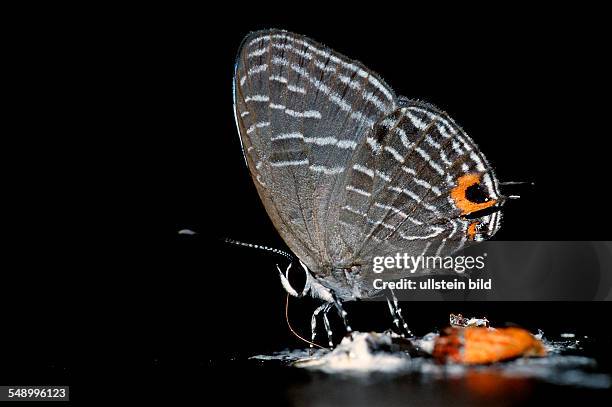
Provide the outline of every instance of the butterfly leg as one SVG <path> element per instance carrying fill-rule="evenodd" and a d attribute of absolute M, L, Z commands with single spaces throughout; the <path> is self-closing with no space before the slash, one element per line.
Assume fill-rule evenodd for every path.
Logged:
<path fill-rule="evenodd" d="M 325 308 L 323 311 L 323 319 L 328 338 L 328 343 L 331 349 L 332 347 L 333 349 L 333 333 L 331 329 L 331 327 L 327 314 L 331 308 L 333 304 L 329 303 L 327 303 L 326 305 L 325 303 Z"/>
<path fill-rule="evenodd" d="M 398 330 L 401 334 L 401 336 L 405 336 L 404 335 L 400 329 L 399 320 L 397 316 L 393 305 L 391 301 L 387 295 L 386 299 L 390 314 L 393 319 L 393 323 Z"/>
<path fill-rule="evenodd" d="M 328 341 L 330 348 L 333 348 L 333 334 L 329 320 L 327 314 L 331 308 L 333 304 L 329 303 L 324 303 L 315 310 L 311 318 L 311 341 L 314 342 L 316 337 L 316 329 L 317 323 L 316 319 L 319 313 L 323 312 L 322 316 L 323 318 L 324 326 L 328 337 Z M 311 343 L 310 348 L 314 347 Z"/>
<path fill-rule="evenodd" d="M 315 310 L 312 315 L 311 320 L 311 342 L 315 342 L 316 333 L 316 329 L 317 323 L 316 319 L 320 312 L 324 310 L 328 305 L 329 304 L 325 303 L 323 304 L 317 308 Z M 310 344 L 310 348 L 313 348 L 313 344 Z"/>
<path fill-rule="evenodd" d="M 388 306 L 394 323 L 400 333 L 401 337 L 409 337 L 409 338 L 414 336 L 410 330 L 402 315 L 400 306 L 398 301 L 393 290 L 389 290 L 391 294 L 391 299 L 389 299 L 389 296 L 386 297 Z"/>
<path fill-rule="evenodd" d="M 342 304 L 338 298 L 332 290 L 331 293 L 333 300 L 335 306 L 339 314 L 343 321 L 346 331 L 352 339 L 352 329 L 348 322 L 347 317 L 347 312 L 343 309 Z"/>

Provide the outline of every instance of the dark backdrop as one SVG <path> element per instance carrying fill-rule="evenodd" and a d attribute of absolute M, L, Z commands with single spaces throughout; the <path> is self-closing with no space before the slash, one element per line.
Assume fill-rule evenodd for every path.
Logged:
<path fill-rule="evenodd" d="M 428 101 L 449 113 L 481 147 L 502 181 L 534 181 L 536 186 L 519 189 L 522 199 L 506 205 L 503 228 L 494 238 L 501 240 L 610 240 L 610 224 L 606 194 L 609 160 L 607 108 L 601 81 L 604 69 L 598 24 L 578 29 L 576 21 L 588 22 L 589 18 L 575 15 L 572 20 L 550 14 L 508 13 L 502 21 L 496 13 L 485 19 L 441 18 L 436 11 L 398 12 L 393 22 L 376 13 L 355 19 L 345 14 L 327 18 L 302 15 L 302 21 L 232 10 L 222 13 L 141 9 L 115 12 L 87 11 L 75 19 L 66 17 L 65 10 L 41 10 L 24 14 L 13 39 L 18 85 L 24 89 L 14 103 L 20 124 L 13 132 L 23 159 L 11 167 L 18 203 L 13 213 L 16 226 L 8 251 L 17 261 L 8 269 L 2 305 L 10 321 L 29 321 L 36 315 L 39 326 L 24 325 L 3 335 L 6 352 L 0 367 L 5 382 L 70 383 L 83 393 L 95 378 L 132 377 L 148 389 L 155 378 L 200 378 L 225 359 L 302 345 L 288 333 L 284 317 L 285 296 L 273 265 L 284 262 L 265 253 L 226 245 L 221 240 L 226 237 L 281 248 L 286 248 L 265 213 L 243 161 L 232 111 L 231 83 L 234 58 L 242 38 L 251 30 L 274 27 L 303 33 L 363 63 L 381 75 L 399 94 Z M 429 303 L 404 309 L 411 327 L 418 335 L 445 325 L 449 311 L 485 316 L 500 324 L 511 322 L 552 333 L 572 331 L 609 338 L 609 326 L 602 321 L 610 310 L 608 303 Z M 347 305 L 356 329 L 384 329 L 391 325 L 383 303 Z M 296 329 L 307 334 L 314 301 L 292 301 L 289 315 Z M 195 236 L 178 236 L 177 231 L 186 227 L 197 232 Z M 57 314 L 65 324 L 57 326 Z"/>

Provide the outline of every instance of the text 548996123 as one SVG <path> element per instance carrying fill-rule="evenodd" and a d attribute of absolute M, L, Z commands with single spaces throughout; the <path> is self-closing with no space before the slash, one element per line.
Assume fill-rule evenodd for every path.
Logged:
<path fill-rule="evenodd" d="M 0 401 L 19 400 L 39 400 L 62 401 L 69 401 L 69 386 L 0 386 Z"/>

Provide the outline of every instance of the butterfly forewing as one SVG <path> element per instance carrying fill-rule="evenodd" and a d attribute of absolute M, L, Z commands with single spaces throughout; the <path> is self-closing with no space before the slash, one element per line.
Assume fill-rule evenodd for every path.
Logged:
<path fill-rule="evenodd" d="M 330 263 L 330 249 L 327 244 L 328 222 L 337 217 L 339 204 L 335 199 L 343 189 L 347 173 L 346 166 L 360 141 L 379 119 L 395 109 L 396 101 L 393 92 L 379 77 L 361 65 L 305 37 L 281 31 L 271 30 L 253 33 L 245 39 L 237 60 L 234 81 L 235 111 L 244 152 L 251 172 L 270 217 L 290 248 L 314 270 L 319 269 L 322 263 Z"/>

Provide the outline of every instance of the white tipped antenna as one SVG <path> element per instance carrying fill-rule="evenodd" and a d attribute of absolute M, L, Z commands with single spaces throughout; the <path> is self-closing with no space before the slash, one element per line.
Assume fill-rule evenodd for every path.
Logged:
<path fill-rule="evenodd" d="M 531 181 L 509 181 L 505 182 L 499 182 L 499 185 L 505 185 L 503 186 L 510 185 L 523 185 L 527 184 L 533 186 L 535 186 L 535 182 Z"/>
<path fill-rule="evenodd" d="M 290 254 L 280 249 L 272 248 L 267 246 L 249 243 L 239 241 L 228 238 L 224 239 L 224 242 L 240 246 L 268 251 L 283 256 L 292 262 L 295 258 Z"/>

